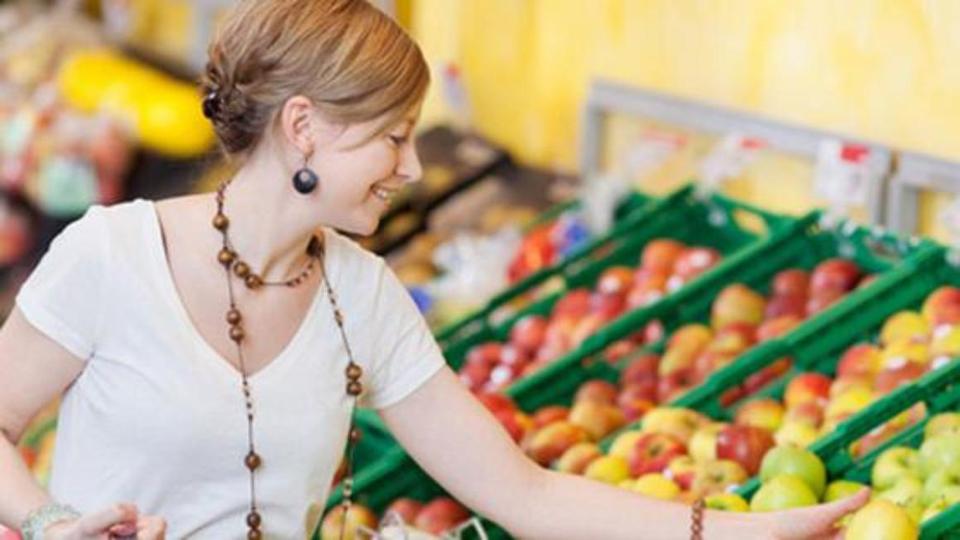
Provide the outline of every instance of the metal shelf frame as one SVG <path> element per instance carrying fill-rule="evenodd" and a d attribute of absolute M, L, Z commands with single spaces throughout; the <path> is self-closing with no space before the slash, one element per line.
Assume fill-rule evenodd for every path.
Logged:
<path fill-rule="evenodd" d="M 616 114 L 635 116 L 721 136 L 731 132 L 737 132 L 762 139 L 771 147 L 777 150 L 815 160 L 821 141 L 828 139 L 838 139 L 848 143 L 862 144 L 870 148 L 871 166 L 885 172 L 881 180 L 868 190 L 866 207 L 871 224 L 882 224 L 884 216 L 885 190 L 892 162 L 892 150 L 886 146 L 860 138 L 772 120 L 755 114 L 686 99 L 600 79 L 592 82 L 585 105 L 581 113 L 580 170 L 585 177 L 599 172 L 604 141 L 604 122 L 607 117 Z"/>
<path fill-rule="evenodd" d="M 918 234 L 919 223 L 918 216 L 920 192 L 933 191 L 960 196 L 960 163 L 919 153 L 905 152 L 899 155 L 895 174 L 891 179 L 887 194 L 886 215 L 885 223 L 890 229 L 907 234 Z"/>

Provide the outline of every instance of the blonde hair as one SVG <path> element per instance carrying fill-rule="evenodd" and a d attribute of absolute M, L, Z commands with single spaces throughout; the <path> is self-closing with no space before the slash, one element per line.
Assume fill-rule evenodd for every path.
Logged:
<path fill-rule="evenodd" d="M 422 100 L 429 83 L 428 66 L 417 44 L 391 19 L 365 0 L 244 0 L 228 14 L 209 49 L 209 60 L 202 81 L 205 114 L 211 119 L 222 147 L 228 154 L 244 153 L 255 147 L 278 111 L 289 98 L 298 95 L 306 96 L 332 121 L 345 124 L 367 122 L 383 117 L 372 137 L 379 135 L 398 122 Z"/>

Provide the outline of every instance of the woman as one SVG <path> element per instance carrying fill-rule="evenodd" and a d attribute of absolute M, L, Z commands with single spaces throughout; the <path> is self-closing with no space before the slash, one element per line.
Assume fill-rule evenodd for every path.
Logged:
<path fill-rule="evenodd" d="M 16 308 L 0 332 L 0 424 L 0 523 L 23 527 L 30 538 L 91 539 L 133 535 L 139 538 L 298 538 L 313 532 L 346 439 L 355 395 L 378 410 L 393 433 L 427 471 L 463 502 L 524 538 L 687 538 L 692 511 L 679 503 L 657 501 L 580 478 L 547 471 L 532 464 L 451 372 L 409 297 L 384 262 L 333 231 L 372 234 L 395 193 L 422 175 L 411 136 L 428 82 L 428 69 L 418 48 L 394 23 L 362 0 L 248 0 L 232 11 L 213 45 L 204 83 L 204 113 L 212 120 L 225 153 L 239 165 L 236 176 L 216 193 L 93 209 L 61 233 L 21 291 Z M 788 512 L 752 515 L 705 512 L 706 538 L 818 538 L 833 535 L 833 522 L 865 502 L 865 492 L 844 502 Z M 49 495 L 33 482 L 13 446 L 34 412 L 64 390 L 64 397 Z"/>

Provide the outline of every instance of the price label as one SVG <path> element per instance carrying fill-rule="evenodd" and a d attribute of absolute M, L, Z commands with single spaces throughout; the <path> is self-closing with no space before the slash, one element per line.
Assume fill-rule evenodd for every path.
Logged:
<path fill-rule="evenodd" d="M 639 179 L 651 173 L 665 163 L 667 159 L 686 146 L 688 142 L 685 136 L 678 134 L 655 130 L 651 129 L 643 133 L 630 147 L 624 155 L 623 164 L 624 169 L 630 179 Z"/>
<path fill-rule="evenodd" d="M 843 208 L 866 205 L 868 201 L 869 189 L 875 182 L 879 182 L 884 172 L 873 158 L 871 148 L 861 144 L 849 143 L 834 139 L 828 139 L 821 142 L 818 149 L 815 177 L 815 191 L 817 195 L 830 201 L 835 208 Z"/>
<path fill-rule="evenodd" d="M 940 220 L 947 232 L 951 246 L 953 247 L 951 254 L 951 259 L 955 264 L 960 263 L 960 196 L 958 196 L 940 213 Z"/>
<path fill-rule="evenodd" d="M 708 192 L 716 191 L 725 181 L 741 175 L 748 165 L 754 161 L 761 150 L 767 146 L 764 140 L 754 137 L 749 137 L 739 133 L 732 133 L 727 135 L 716 144 L 700 165 L 701 187 Z"/>

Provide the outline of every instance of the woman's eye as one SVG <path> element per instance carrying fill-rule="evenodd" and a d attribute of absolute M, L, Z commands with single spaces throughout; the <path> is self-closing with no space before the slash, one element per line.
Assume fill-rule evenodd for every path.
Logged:
<path fill-rule="evenodd" d="M 392 143 L 397 146 L 399 146 L 407 142 L 408 138 L 409 137 L 405 136 L 390 135 L 389 138 Z"/>

